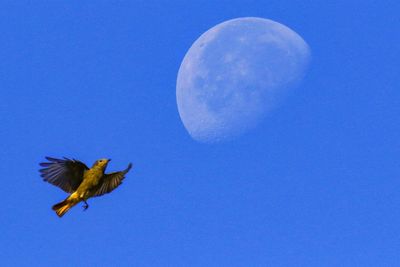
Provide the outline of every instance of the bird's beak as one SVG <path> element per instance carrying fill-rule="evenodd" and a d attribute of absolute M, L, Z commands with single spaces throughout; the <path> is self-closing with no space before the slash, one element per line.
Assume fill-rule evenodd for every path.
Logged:
<path fill-rule="evenodd" d="M 112 159 L 108 159 L 108 162 L 112 161 L 110 160 Z"/>

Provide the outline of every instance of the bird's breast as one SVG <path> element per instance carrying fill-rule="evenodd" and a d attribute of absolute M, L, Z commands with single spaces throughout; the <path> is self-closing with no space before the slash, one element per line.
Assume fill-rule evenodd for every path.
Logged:
<path fill-rule="evenodd" d="M 92 170 L 88 170 L 84 175 L 83 180 L 78 189 L 79 195 L 84 195 L 90 191 L 92 189 L 96 187 L 99 183 L 103 174 L 101 171 L 99 171 L 91 169 Z"/>

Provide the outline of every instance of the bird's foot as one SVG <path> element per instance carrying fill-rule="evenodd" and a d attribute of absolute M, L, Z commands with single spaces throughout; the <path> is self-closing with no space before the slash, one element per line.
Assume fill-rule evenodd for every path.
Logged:
<path fill-rule="evenodd" d="M 88 203 L 85 201 L 84 200 L 85 205 L 83 206 L 83 210 L 86 211 L 89 207 Z"/>

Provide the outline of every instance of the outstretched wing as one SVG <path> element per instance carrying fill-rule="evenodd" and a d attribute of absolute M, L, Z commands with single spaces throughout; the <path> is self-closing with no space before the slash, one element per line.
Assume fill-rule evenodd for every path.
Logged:
<path fill-rule="evenodd" d="M 83 174 L 88 168 L 85 164 L 77 160 L 73 159 L 69 159 L 64 157 L 64 159 L 59 159 L 48 157 L 45 158 L 50 162 L 39 163 L 43 168 L 39 170 L 44 181 L 48 182 L 60 188 L 69 194 L 77 190 L 83 179 Z"/>
<path fill-rule="evenodd" d="M 121 184 L 123 179 L 124 179 L 127 172 L 132 168 L 132 164 L 130 162 L 128 166 L 124 171 L 113 172 L 108 174 L 104 174 L 101 181 L 100 182 L 93 195 L 94 197 L 103 195 L 112 191 Z"/>

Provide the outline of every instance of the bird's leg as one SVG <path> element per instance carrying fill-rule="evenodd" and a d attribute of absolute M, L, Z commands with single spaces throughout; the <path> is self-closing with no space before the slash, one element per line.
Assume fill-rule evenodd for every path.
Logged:
<path fill-rule="evenodd" d="M 85 204 L 83 207 L 83 209 L 84 211 L 88 209 L 89 205 L 88 204 L 85 200 L 83 200 Z"/>

